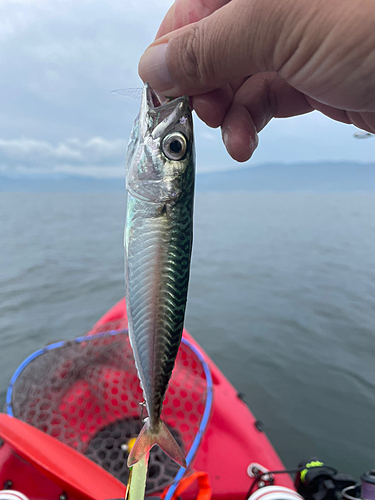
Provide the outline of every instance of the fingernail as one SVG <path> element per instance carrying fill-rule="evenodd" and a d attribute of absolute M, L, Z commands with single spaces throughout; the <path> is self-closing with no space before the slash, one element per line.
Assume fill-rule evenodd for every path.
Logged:
<path fill-rule="evenodd" d="M 252 155 L 258 146 L 259 142 L 259 138 L 257 132 L 255 131 L 254 139 L 250 138 L 250 145 L 251 155 Z"/>
<path fill-rule="evenodd" d="M 232 156 L 230 151 L 229 148 L 229 142 L 230 128 L 229 126 L 224 129 L 222 127 L 221 133 L 223 142 L 226 149 L 229 155 Z"/>
<path fill-rule="evenodd" d="M 258 145 L 258 135 L 255 130 L 255 137 L 248 136 L 248 143 L 245 139 L 240 142 L 236 141 L 236 137 L 233 137 L 232 129 L 228 124 L 222 131 L 222 138 L 225 146 L 229 155 L 237 161 L 242 162 L 246 161 L 252 156 Z"/>
<path fill-rule="evenodd" d="M 166 55 L 167 43 L 162 43 L 148 48 L 141 58 L 139 64 L 139 74 L 143 81 L 149 83 L 155 90 L 164 91 L 170 90 L 173 88 L 174 84 L 170 75 L 166 59 Z"/>
<path fill-rule="evenodd" d="M 228 139 L 230 131 L 230 127 L 226 127 L 225 129 L 222 129 L 222 139 L 226 148 L 228 149 Z"/>

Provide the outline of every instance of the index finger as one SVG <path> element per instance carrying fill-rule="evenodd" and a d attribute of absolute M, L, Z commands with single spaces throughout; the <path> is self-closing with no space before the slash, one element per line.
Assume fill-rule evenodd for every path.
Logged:
<path fill-rule="evenodd" d="M 230 0 L 176 0 L 174 4 L 170 7 L 161 24 L 156 35 L 155 40 L 170 32 L 187 25 L 198 21 L 208 16 L 226 4 L 230 2 Z"/>

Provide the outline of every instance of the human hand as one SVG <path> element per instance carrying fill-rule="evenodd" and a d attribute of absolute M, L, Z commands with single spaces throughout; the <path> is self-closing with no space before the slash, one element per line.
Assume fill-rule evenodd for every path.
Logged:
<path fill-rule="evenodd" d="M 230 155 L 238 161 L 247 161 L 257 146 L 257 133 L 274 117 L 285 117 L 299 115 L 317 109 L 331 118 L 344 123 L 351 123 L 369 132 L 375 132 L 375 8 L 372 0 L 177 0 L 161 23 L 156 39 L 141 58 L 139 68 L 141 78 L 168 96 L 190 95 L 195 110 L 199 117 L 211 127 L 221 126 L 224 143 Z"/>

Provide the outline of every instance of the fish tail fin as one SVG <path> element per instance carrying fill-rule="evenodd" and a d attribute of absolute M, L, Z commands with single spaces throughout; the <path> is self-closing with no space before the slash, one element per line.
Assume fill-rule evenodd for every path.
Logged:
<path fill-rule="evenodd" d="M 127 463 L 129 468 L 135 464 L 145 455 L 150 451 L 153 446 L 157 444 L 168 456 L 182 467 L 186 468 L 186 463 L 184 455 L 181 449 L 165 424 L 160 419 L 160 423 L 156 432 L 150 428 L 150 421 L 147 419 L 129 455 Z"/>
<path fill-rule="evenodd" d="M 165 453 L 173 460 L 182 467 L 185 468 L 187 467 L 185 458 L 183 452 L 168 428 L 161 420 L 160 432 L 158 435 L 156 442 Z"/>

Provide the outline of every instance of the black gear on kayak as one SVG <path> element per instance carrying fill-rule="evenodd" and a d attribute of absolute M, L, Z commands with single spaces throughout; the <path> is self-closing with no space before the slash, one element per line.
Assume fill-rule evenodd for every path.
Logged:
<path fill-rule="evenodd" d="M 303 462 L 298 465 L 299 469 L 295 477 L 295 485 L 298 492 L 305 500 L 337 500 L 341 499 L 341 493 L 344 488 L 350 486 L 355 485 L 356 481 L 350 476 L 342 473 L 338 473 L 335 468 L 325 465 L 322 461 L 315 459 Z"/>

